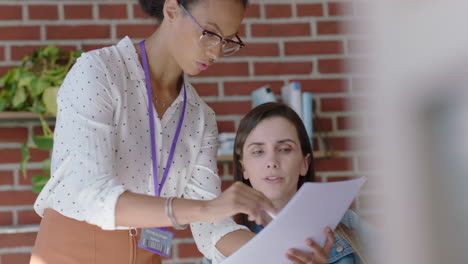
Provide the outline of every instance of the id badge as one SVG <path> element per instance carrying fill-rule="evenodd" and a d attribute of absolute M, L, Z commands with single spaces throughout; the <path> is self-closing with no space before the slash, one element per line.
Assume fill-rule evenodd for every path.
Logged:
<path fill-rule="evenodd" d="M 138 245 L 139 247 L 160 255 L 166 257 L 170 258 L 171 254 L 172 242 L 174 237 L 174 233 L 164 228 L 143 228 L 141 232 L 141 236 Z"/>

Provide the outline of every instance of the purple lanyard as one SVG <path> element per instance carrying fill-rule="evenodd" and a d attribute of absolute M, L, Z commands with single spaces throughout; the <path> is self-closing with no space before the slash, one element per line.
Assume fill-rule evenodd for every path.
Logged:
<path fill-rule="evenodd" d="M 163 177 L 160 185 L 158 180 L 157 159 L 155 138 L 154 119 L 152 97 L 152 89 L 146 52 L 144 44 L 144 40 L 143 39 L 140 43 L 140 48 L 146 82 L 148 101 L 149 123 L 150 127 L 151 145 L 152 164 L 154 181 L 155 195 L 160 196 L 161 190 L 164 185 L 169 171 L 171 166 L 175 150 L 180 133 L 185 114 L 186 104 L 187 99 L 186 96 L 186 91 L 185 82 L 183 79 L 184 97 L 183 106 L 174 138 L 173 139 L 170 152 L 167 161 L 166 166 L 164 170 Z"/>

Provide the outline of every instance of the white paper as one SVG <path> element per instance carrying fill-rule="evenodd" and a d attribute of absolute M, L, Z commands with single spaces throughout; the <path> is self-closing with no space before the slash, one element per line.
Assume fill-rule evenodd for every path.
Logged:
<path fill-rule="evenodd" d="M 358 193 L 365 180 L 363 177 L 358 179 L 338 182 L 324 183 L 305 183 L 285 207 L 270 224 L 251 240 L 223 262 L 221 264 L 256 264 L 260 263 L 277 264 L 281 264 L 292 263 L 285 258 L 285 254 L 289 248 L 295 248 L 304 251 L 311 252 L 310 248 L 304 243 L 307 238 L 311 238 L 323 247 L 326 240 L 325 227 L 329 226 L 334 230 Z"/>

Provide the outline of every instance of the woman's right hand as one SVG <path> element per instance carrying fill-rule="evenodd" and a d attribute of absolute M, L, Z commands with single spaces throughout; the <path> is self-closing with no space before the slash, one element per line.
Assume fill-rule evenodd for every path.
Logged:
<path fill-rule="evenodd" d="M 241 213 L 247 214 L 249 221 L 253 221 L 260 225 L 265 225 L 269 218 L 267 211 L 275 215 L 277 214 L 277 209 L 275 209 L 271 201 L 262 193 L 241 182 L 235 182 L 225 191 L 219 196 L 213 200 L 207 201 L 204 212 L 206 213 L 209 222 L 218 223 L 236 214 Z"/>

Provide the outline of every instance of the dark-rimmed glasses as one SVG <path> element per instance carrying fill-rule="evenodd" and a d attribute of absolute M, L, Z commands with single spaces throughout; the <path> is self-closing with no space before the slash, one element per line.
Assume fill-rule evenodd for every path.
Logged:
<path fill-rule="evenodd" d="M 232 55 L 238 51 L 245 45 L 236 33 L 235 37 L 238 41 L 230 39 L 224 39 L 219 35 L 213 32 L 204 29 L 195 19 L 181 3 L 180 6 L 189 17 L 197 26 L 200 30 L 202 34 L 199 39 L 202 46 L 209 47 L 214 47 L 221 43 L 222 43 L 222 56 L 228 56 Z"/>

